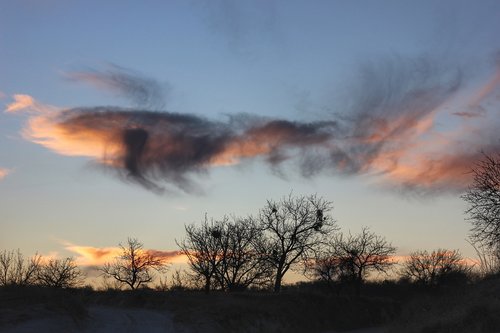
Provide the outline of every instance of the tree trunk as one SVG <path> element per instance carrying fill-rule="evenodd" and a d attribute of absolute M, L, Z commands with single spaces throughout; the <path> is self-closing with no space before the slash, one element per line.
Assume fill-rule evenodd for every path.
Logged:
<path fill-rule="evenodd" d="M 281 289 L 282 276 L 280 272 L 278 272 L 276 276 L 274 288 L 274 292 L 277 293 L 278 293 L 282 290 Z"/>
<path fill-rule="evenodd" d="M 210 291 L 211 285 L 211 280 L 210 278 L 206 278 L 204 290 L 207 295 Z"/>
<path fill-rule="evenodd" d="M 362 272 L 361 269 L 358 273 L 355 283 L 356 296 L 358 296 L 359 297 L 361 292 L 361 288 L 363 280 L 362 276 Z"/>

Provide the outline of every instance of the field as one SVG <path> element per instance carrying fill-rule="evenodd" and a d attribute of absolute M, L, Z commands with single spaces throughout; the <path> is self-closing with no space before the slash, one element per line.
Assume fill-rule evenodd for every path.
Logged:
<path fill-rule="evenodd" d="M 472 283 L 438 288 L 422 288 L 414 285 L 394 282 L 372 283 L 364 286 L 362 296 L 355 296 L 345 289 L 338 296 L 337 291 L 318 284 L 304 283 L 287 287 L 279 294 L 262 291 L 249 291 L 238 293 L 214 292 L 208 295 L 198 291 L 181 290 L 159 291 L 146 289 L 135 291 L 95 291 L 89 288 L 75 289 L 55 289 L 35 287 L 5 287 L 0 290 L 0 332 L 178 332 L 184 333 L 205 332 L 420 332 L 500 332 L 500 280 L 496 277 Z"/>

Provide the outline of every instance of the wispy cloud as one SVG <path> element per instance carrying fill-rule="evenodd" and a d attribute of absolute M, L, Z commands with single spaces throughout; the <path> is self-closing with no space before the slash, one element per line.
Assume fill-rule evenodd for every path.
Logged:
<path fill-rule="evenodd" d="M 57 109 L 56 107 L 38 102 L 32 96 L 24 94 L 14 94 L 13 97 L 14 101 L 8 104 L 4 112 L 10 113 L 23 112 L 46 113 L 56 111 Z"/>
<path fill-rule="evenodd" d="M 22 94 L 17 94 L 13 96 L 14 100 L 15 101 L 7 105 L 6 112 L 15 112 L 20 110 L 24 110 L 28 108 L 34 107 L 35 103 L 34 99 L 31 96 Z"/>
<path fill-rule="evenodd" d="M 138 183 L 152 190 L 159 191 L 163 189 L 157 180 L 165 180 L 188 192 L 195 190 L 188 174 L 205 171 L 211 166 L 235 164 L 244 159 L 260 156 L 265 157 L 268 163 L 278 164 L 292 157 L 291 151 L 312 146 L 326 147 L 335 127 L 334 122 L 299 123 L 280 120 L 268 120 L 245 116 L 244 126 L 237 125 L 236 116 L 229 122 L 217 122 L 190 115 L 106 107 L 95 108 L 74 108 L 55 113 L 40 115 L 31 118 L 24 132 L 25 137 L 63 155 L 92 157 L 101 165 L 116 171 L 122 179 Z"/>
<path fill-rule="evenodd" d="M 127 99 L 133 103 L 133 105 L 152 110 L 162 109 L 165 105 L 165 95 L 169 89 L 169 84 L 162 84 L 155 80 L 144 76 L 131 70 L 110 63 L 105 70 L 101 71 L 90 69 L 85 71 L 69 72 L 64 75 L 69 79 L 75 81 L 79 81 L 87 83 L 101 89 L 106 89 Z"/>
<path fill-rule="evenodd" d="M 279 45 L 280 41 L 280 34 L 277 14 L 275 5 L 272 1 L 262 0 L 256 0 L 249 3 L 242 1 L 211 0 L 194 2 L 195 8 L 199 9 L 203 20 L 214 34 L 221 37 L 232 51 L 239 55 L 256 56 L 255 50 L 259 48 L 255 46 L 265 43 L 274 46 Z"/>
<path fill-rule="evenodd" d="M 452 114 L 456 116 L 467 118 L 474 118 L 481 117 L 485 116 L 486 113 L 484 109 L 476 109 L 478 110 L 469 111 L 465 111 L 453 112 Z"/>
<path fill-rule="evenodd" d="M 211 120 L 196 115 L 154 111 L 145 108 L 83 107 L 64 109 L 45 108 L 31 98 L 19 98 L 19 105 L 38 105 L 39 113 L 32 114 L 24 131 L 25 138 L 64 155 L 90 157 L 104 168 L 114 170 L 121 179 L 139 184 L 153 191 L 160 192 L 177 188 L 187 192 L 199 190 L 192 180 L 192 174 L 207 172 L 212 167 L 237 164 L 256 158 L 276 168 L 296 164 L 303 176 L 310 177 L 323 171 L 340 175 L 368 175 L 377 183 L 389 188 L 422 194 L 463 191 L 470 180 L 469 170 L 482 152 L 500 152 L 500 142 L 497 129 L 500 121 L 495 108 L 480 117 L 464 116 L 483 108 L 498 107 L 498 101 L 494 98 L 498 83 L 497 72 L 480 87 L 469 98 L 475 102 L 453 110 L 456 115 L 461 115 L 458 125 L 450 121 L 450 111 L 446 109 L 457 96 L 466 101 L 464 82 L 467 78 L 460 69 L 427 57 L 407 58 L 394 56 L 389 58 L 370 62 L 362 67 L 348 87 L 348 99 L 341 103 L 337 113 L 328 115 L 323 120 L 306 122 L 261 117 L 245 114 L 230 115 L 224 120 Z M 108 85 L 132 96 L 144 96 L 134 100 L 148 104 L 158 87 L 143 77 L 134 78 L 131 72 L 117 67 L 113 71 L 81 73 L 74 77 Z"/>
<path fill-rule="evenodd" d="M 76 254 L 75 259 L 78 265 L 87 266 L 99 266 L 112 261 L 123 253 L 121 247 L 98 247 L 77 245 L 65 242 L 65 249 Z M 182 263 L 186 261 L 183 255 L 182 255 L 177 251 L 166 251 L 150 249 L 146 249 L 145 252 L 157 256 L 155 257 L 163 258 L 166 262 L 173 263 Z"/>
<path fill-rule="evenodd" d="M 0 180 L 1 180 L 8 176 L 7 175 L 11 173 L 11 170 L 4 168 L 0 168 Z"/>

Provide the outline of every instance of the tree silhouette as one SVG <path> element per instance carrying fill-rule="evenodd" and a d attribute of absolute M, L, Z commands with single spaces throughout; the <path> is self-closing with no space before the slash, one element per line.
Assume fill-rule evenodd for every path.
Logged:
<path fill-rule="evenodd" d="M 315 280 L 325 282 L 331 287 L 336 286 L 337 288 L 337 293 L 339 293 L 341 284 L 352 279 L 352 266 L 349 259 L 348 261 L 343 255 L 339 245 L 338 238 L 334 236 L 323 245 L 319 250 L 315 251 L 314 256 L 305 262 L 305 267 L 304 274 L 309 277 Z"/>
<path fill-rule="evenodd" d="M 46 262 L 42 264 L 36 274 L 37 284 L 48 287 L 59 288 L 73 288 L 78 286 L 83 282 L 84 276 L 83 274 L 76 264 L 73 258 L 69 257 L 62 259 L 50 259 Z"/>
<path fill-rule="evenodd" d="M 426 251 L 416 251 L 410 254 L 409 258 L 404 262 L 402 270 L 400 274 L 404 277 L 419 284 L 426 285 L 437 285 L 441 283 L 445 283 L 454 278 L 461 276 L 463 277 L 470 269 L 465 263 L 463 258 L 458 250 L 437 249 L 429 253 Z"/>
<path fill-rule="evenodd" d="M 329 214 L 332 209 L 332 203 L 314 195 L 294 197 L 290 194 L 279 201 L 268 200 L 266 206 L 259 212 L 258 223 L 265 235 L 259 241 L 258 248 L 260 253 L 265 254 L 266 259 L 274 269 L 274 292 L 280 292 L 283 278 L 288 271 L 302 259 L 305 260 L 312 255 L 328 235 L 335 230 L 335 222 Z"/>
<path fill-rule="evenodd" d="M 476 269 L 480 275 L 484 277 L 492 274 L 496 274 L 500 272 L 500 247 L 493 248 L 481 243 L 470 241 L 468 241 L 474 249 L 476 253 L 479 260 L 478 264 Z"/>
<path fill-rule="evenodd" d="M 221 236 L 219 239 L 222 251 L 221 259 L 216 269 L 216 278 L 221 287 L 230 291 L 244 290 L 250 286 L 261 286 L 267 284 L 271 280 L 272 268 L 264 256 L 257 250 L 255 246 L 262 237 L 262 232 L 251 218 L 245 219 L 236 219 L 232 222 L 227 222 L 221 226 Z"/>
<path fill-rule="evenodd" d="M 500 246 L 500 154 L 494 155 L 490 155 L 484 154 L 484 158 L 478 162 L 472 170 L 474 177 L 473 182 L 469 187 L 467 192 L 461 196 L 469 205 L 466 211 L 468 218 L 472 225 L 471 232 L 471 238 L 473 242 L 482 244 L 480 246 L 486 246 L 492 249 L 498 249 Z"/>
<path fill-rule="evenodd" d="M 326 252 L 332 254 L 334 259 L 332 263 L 338 267 L 339 274 L 342 278 L 355 282 L 356 294 L 359 295 L 362 284 L 369 273 L 374 271 L 385 273 L 395 263 L 392 257 L 396 250 L 385 238 L 370 231 L 368 227 L 363 227 L 360 233 L 353 235 L 349 233 L 347 236 L 341 234 L 334 237 L 329 241 L 327 247 L 330 249 Z"/>
<path fill-rule="evenodd" d="M 194 274 L 203 279 L 205 292 L 209 293 L 212 288 L 212 283 L 218 266 L 222 257 L 222 251 L 220 243 L 222 225 L 226 222 L 224 220 L 220 221 L 208 221 L 206 216 L 204 221 L 199 227 L 194 224 L 185 226 L 186 236 L 183 240 L 176 242 L 180 249 L 181 253 L 185 255 L 188 259 L 189 265 Z"/>
<path fill-rule="evenodd" d="M 245 219 L 234 218 L 231 222 L 227 216 L 220 220 L 213 220 L 209 223 L 206 219 L 200 226 L 190 225 L 185 226 L 187 237 L 178 244 L 182 253 L 186 255 L 193 272 L 204 280 L 204 288 L 206 292 L 216 287 L 220 289 L 232 291 L 243 290 L 251 286 L 258 286 L 264 284 L 270 280 L 271 270 L 267 260 L 256 250 L 255 245 L 262 233 L 251 218 Z"/>
<path fill-rule="evenodd" d="M 36 276 L 41 264 L 41 256 L 37 254 L 27 260 L 18 249 L 17 251 L 4 251 L 0 253 L 0 286 L 11 285 L 31 285 L 36 283 Z"/>
<path fill-rule="evenodd" d="M 126 245 L 119 244 L 122 251 L 120 255 L 111 263 L 106 263 L 101 269 L 102 273 L 106 276 L 113 278 L 123 285 L 127 285 L 130 289 L 134 290 L 154 280 L 153 270 L 162 271 L 166 269 L 166 264 L 165 259 L 154 254 L 154 252 L 147 251 L 143 248 L 143 244 L 135 238 L 128 238 Z"/>

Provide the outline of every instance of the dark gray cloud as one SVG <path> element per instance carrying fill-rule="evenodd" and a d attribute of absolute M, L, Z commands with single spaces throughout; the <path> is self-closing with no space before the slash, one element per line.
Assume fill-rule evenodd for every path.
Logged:
<path fill-rule="evenodd" d="M 162 110 L 165 106 L 165 96 L 170 88 L 168 84 L 162 84 L 155 80 L 144 76 L 131 70 L 112 64 L 108 64 L 107 69 L 100 71 L 93 69 L 89 69 L 82 71 L 69 72 L 65 76 L 71 80 L 85 82 L 98 87 L 107 89 L 129 100 L 134 106 L 141 107 L 153 110 Z"/>
<path fill-rule="evenodd" d="M 189 192 L 194 188 L 188 175 L 205 171 L 212 166 L 238 163 L 242 160 L 262 156 L 271 165 L 277 164 L 294 157 L 295 150 L 315 146 L 323 146 L 331 140 L 336 124 L 332 122 L 299 123 L 282 120 L 251 119 L 248 115 L 241 117 L 246 120 L 236 120 L 237 115 L 227 122 L 218 122 L 191 115 L 106 107 L 76 108 L 63 111 L 56 121 L 57 140 L 71 143 L 86 135 L 101 138 L 103 147 L 119 147 L 110 152 L 101 159 L 106 166 L 119 172 L 123 179 L 135 182 L 153 191 L 161 191 L 161 180 L 173 184 L 177 187 Z M 230 126 L 243 121 L 246 125 Z"/>
<path fill-rule="evenodd" d="M 195 3 L 195 8 L 198 9 L 203 21 L 214 34 L 221 37 L 227 44 L 230 50 L 238 54 L 252 57 L 256 56 L 255 51 L 264 43 L 274 47 L 280 43 L 280 35 L 277 20 L 277 14 L 274 1 L 266 0 L 255 0 L 250 2 L 242 1 L 218 0 L 211 0 L 207 1 L 200 1 Z"/>
<path fill-rule="evenodd" d="M 412 58 L 403 58 L 399 56 L 374 60 L 361 66 L 354 80 L 348 84 L 348 99 L 342 106 L 342 110 L 338 115 L 343 121 L 345 137 L 350 146 L 346 148 L 350 159 L 345 160 L 350 164 L 347 170 L 357 173 L 370 166 L 370 164 L 382 155 L 389 152 L 405 151 L 405 147 L 420 134 L 431 129 L 433 116 L 437 109 L 457 92 L 461 86 L 463 77 L 461 69 L 457 67 L 447 67 L 428 57 Z"/>
<path fill-rule="evenodd" d="M 63 154 L 90 156 L 107 169 L 115 171 L 121 179 L 139 184 L 155 192 L 177 188 L 190 193 L 198 189 L 191 175 L 207 172 L 211 167 L 244 163 L 248 160 L 259 159 L 268 163 L 277 174 L 283 174 L 281 168 L 293 162 L 306 178 L 323 172 L 340 175 L 370 174 L 391 187 L 417 193 L 455 192 L 465 189 L 469 180 L 468 171 L 481 150 L 499 153 L 500 147 L 494 119 L 486 126 L 480 124 L 481 136 L 470 139 L 474 132 L 468 126 L 463 133 L 448 131 L 446 137 L 435 130 L 436 119 L 445 104 L 461 90 L 465 76 L 460 68 L 446 65 L 430 57 L 408 58 L 394 56 L 365 64 L 346 85 L 348 93 L 346 98 L 338 102 L 339 107 L 336 113 L 325 115 L 324 120 L 306 122 L 267 118 L 248 114 L 232 114 L 224 120 L 217 121 L 194 115 L 151 110 L 150 105 L 157 104 L 163 95 L 159 84 L 155 81 L 116 67 L 104 72 L 89 71 L 71 74 L 72 78 L 104 85 L 130 97 L 138 107 L 128 109 L 115 107 L 81 107 L 64 110 L 54 115 L 39 115 L 31 121 L 28 132 L 35 141 Z M 481 100 L 495 91 L 499 81 L 495 78 L 489 81 L 475 99 L 475 108 L 481 105 Z M 466 108 L 454 111 L 466 121 L 474 121 L 464 116 L 474 111 Z"/>

